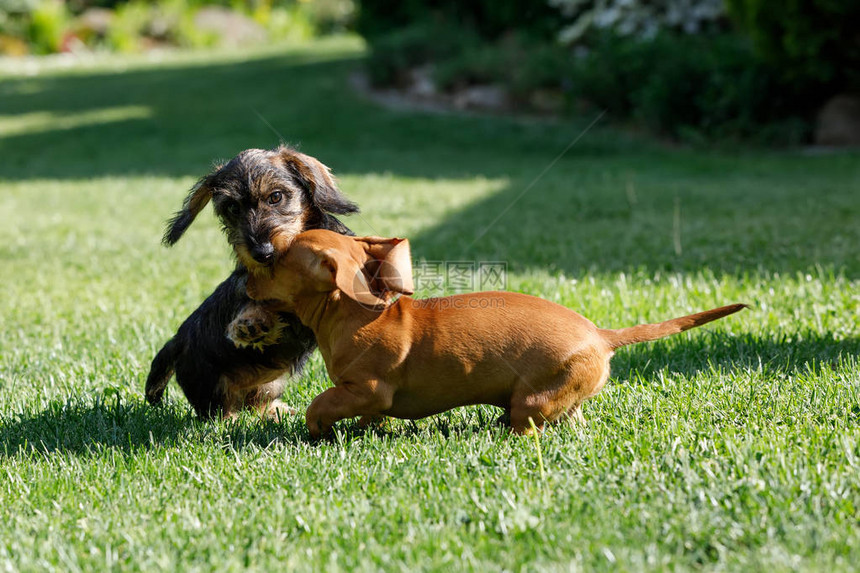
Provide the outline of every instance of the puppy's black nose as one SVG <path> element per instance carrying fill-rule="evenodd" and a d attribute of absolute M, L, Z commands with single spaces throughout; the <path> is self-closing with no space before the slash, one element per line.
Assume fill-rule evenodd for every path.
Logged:
<path fill-rule="evenodd" d="M 269 242 L 253 246 L 250 250 L 251 255 L 255 261 L 261 264 L 266 264 L 272 261 L 274 257 L 274 246 Z"/>

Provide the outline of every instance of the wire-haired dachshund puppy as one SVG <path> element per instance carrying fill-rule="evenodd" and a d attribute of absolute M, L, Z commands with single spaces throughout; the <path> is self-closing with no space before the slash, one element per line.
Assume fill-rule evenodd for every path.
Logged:
<path fill-rule="evenodd" d="M 359 209 L 340 192 L 328 168 L 315 159 L 286 146 L 270 150 L 248 149 L 203 178 L 191 189 L 182 207 L 168 223 L 163 241 L 168 246 L 177 242 L 210 200 L 237 259 L 236 269 L 182 324 L 153 360 L 146 384 L 146 398 L 152 405 L 160 402 L 170 377 L 175 373 L 178 384 L 200 418 L 230 417 L 243 408 L 253 408 L 265 415 L 276 417 L 292 411 L 279 400 L 285 385 L 285 375 L 297 374 L 316 345 L 313 333 L 293 315 L 270 313 L 249 299 L 245 290 L 247 277 L 270 267 L 274 260 L 273 241 L 287 245 L 294 236 L 307 229 L 326 229 L 344 234 L 352 234 L 333 214 L 356 213 Z M 231 322 L 231 339 L 225 335 Z"/>
<path fill-rule="evenodd" d="M 574 311 L 541 298 L 510 292 L 485 292 L 419 300 L 404 296 L 391 303 L 393 293 L 412 294 L 413 286 L 408 242 L 402 239 L 384 239 L 376 237 L 347 237 L 323 230 L 312 230 L 295 237 L 289 245 L 275 242 L 280 255 L 271 276 L 261 273 L 248 278 L 247 293 L 256 300 L 268 300 L 273 309 L 292 312 L 315 333 L 328 371 L 335 386 L 316 397 L 305 412 L 311 437 L 323 436 L 341 419 L 363 416 L 362 423 L 379 416 L 416 419 L 470 404 L 490 404 L 503 409 L 513 431 L 528 434 L 532 428 L 567 417 L 582 421 L 581 403 L 599 392 L 608 378 L 610 360 L 616 348 L 639 342 L 650 341 L 693 328 L 741 310 L 745 305 L 735 304 L 655 324 L 647 324 L 615 330 L 602 329 Z"/>

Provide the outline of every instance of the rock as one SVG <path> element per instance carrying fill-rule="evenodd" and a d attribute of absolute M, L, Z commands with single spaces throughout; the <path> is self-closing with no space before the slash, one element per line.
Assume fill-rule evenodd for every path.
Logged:
<path fill-rule="evenodd" d="M 194 24 L 200 31 L 213 34 L 218 36 L 220 45 L 233 47 L 260 42 L 266 38 L 266 31 L 258 24 L 250 18 L 226 8 L 217 6 L 209 6 L 199 9 L 194 16 Z"/>
<path fill-rule="evenodd" d="M 410 70 L 409 75 L 409 93 L 420 98 L 431 98 L 437 95 L 438 91 L 432 75 L 433 71 L 432 66 L 423 66 Z"/>
<path fill-rule="evenodd" d="M 814 138 L 815 144 L 825 146 L 860 146 L 860 96 L 841 94 L 830 99 L 819 112 L 817 117 Z"/>
<path fill-rule="evenodd" d="M 455 107 L 462 109 L 499 110 L 503 110 L 509 107 L 510 101 L 507 93 L 502 87 L 494 85 L 480 85 L 465 88 L 454 95 L 453 102 Z"/>

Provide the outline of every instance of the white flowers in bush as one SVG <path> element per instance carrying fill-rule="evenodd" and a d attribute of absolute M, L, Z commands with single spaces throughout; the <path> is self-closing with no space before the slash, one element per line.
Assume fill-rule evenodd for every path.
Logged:
<path fill-rule="evenodd" d="M 560 32 L 559 39 L 564 43 L 576 43 L 592 28 L 611 30 L 619 35 L 649 38 L 666 29 L 676 30 L 691 34 L 699 33 L 709 24 L 716 23 L 726 16 L 723 0 L 654 0 L 650 1 L 634 0 L 548 0 L 549 4 L 558 9 L 565 16 L 571 18 L 572 23 Z"/>

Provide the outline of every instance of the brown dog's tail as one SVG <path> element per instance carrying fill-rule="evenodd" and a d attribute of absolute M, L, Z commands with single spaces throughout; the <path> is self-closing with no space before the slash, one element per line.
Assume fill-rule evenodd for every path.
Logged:
<path fill-rule="evenodd" d="M 617 329 L 599 329 L 600 333 L 613 349 L 631 344 L 655 340 L 691 329 L 737 312 L 749 306 L 745 304 L 733 304 L 678 318 L 655 324 L 645 324 L 627 328 Z"/>
<path fill-rule="evenodd" d="M 151 405 L 155 405 L 161 402 L 163 394 L 171 377 L 174 373 L 176 361 L 182 349 L 180 344 L 174 337 L 164 345 L 164 346 L 153 359 L 148 377 L 146 382 L 145 391 L 146 399 Z"/>

